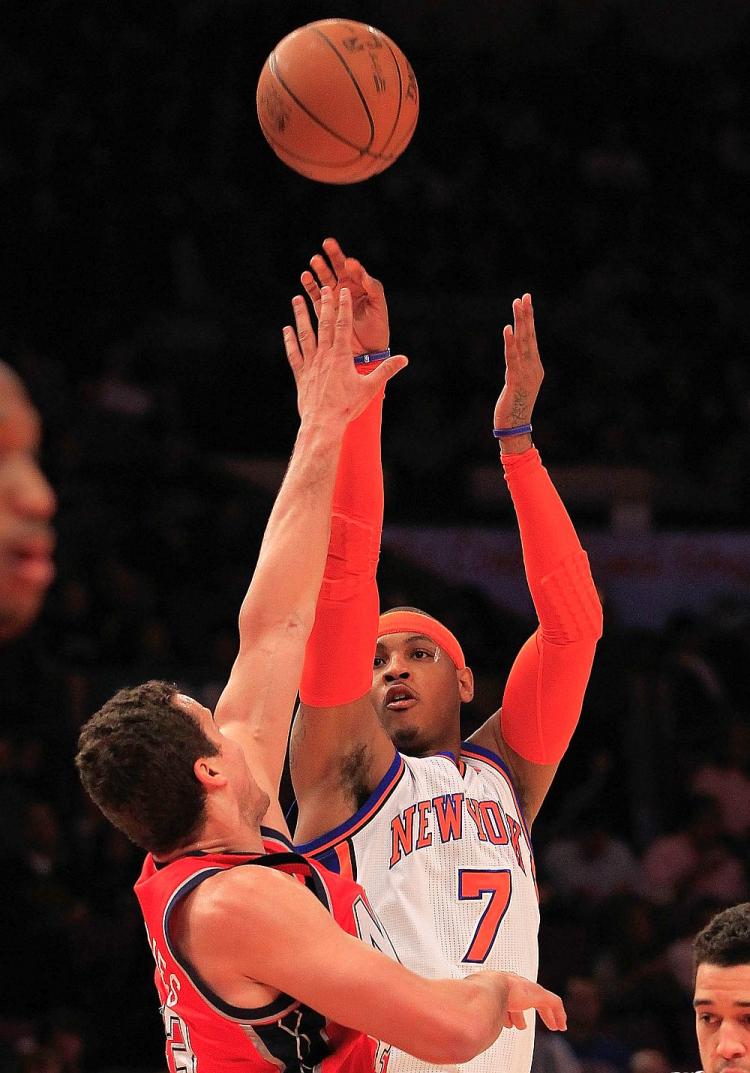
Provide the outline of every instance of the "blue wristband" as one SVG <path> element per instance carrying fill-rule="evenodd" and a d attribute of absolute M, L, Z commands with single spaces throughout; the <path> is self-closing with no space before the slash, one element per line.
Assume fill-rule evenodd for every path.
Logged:
<path fill-rule="evenodd" d="M 355 356 L 353 360 L 355 365 L 374 364 L 386 359 L 391 356 L 390 348 L 387 348 L 382 351 L 362 354 Z"/>
<path fill-rule="evenodd" d="M 497 429 L 497 428 L 493 429 L 493 436 L 498 439 L 505 437 L 511 437 L 526 434 L 530 434 L 532 431 L 532 426 L 530 423 L 514 427 Z"/>

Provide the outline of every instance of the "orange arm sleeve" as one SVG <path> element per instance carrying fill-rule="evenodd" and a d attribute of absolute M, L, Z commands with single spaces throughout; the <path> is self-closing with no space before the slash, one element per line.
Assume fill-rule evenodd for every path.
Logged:
<path fill-rule="evenodd" d="M 314 627 L 307 643 L 299 696 L 304 704 L 315 707 L 335 707 L 358 699 L 368 692 L 372 684 L 373 662 L 377 638 L 379 607 L 376 573 L 381 540 L 384 500 L 380 440 L 383 398 L 382 394 L 347 428 L 342 445 L 333 502 L 331 534 L 325 571 L 317 605 Z"/>
<path fill-rule="evenodd" d="M 539 628 L 523 646 L 512 667 L 504 693 L 501 712 L 501 730 L 507 744 L 528 761 L 543 764 L 557 763 L 562 758 L 578 721 L 597 643 L 602 631 L 602 610 L 585 553 L 565 508 L 534 447 L 520 454 L 503 456 L 503 467 L 519 524 L 526 577 L 539 621 Z"/>

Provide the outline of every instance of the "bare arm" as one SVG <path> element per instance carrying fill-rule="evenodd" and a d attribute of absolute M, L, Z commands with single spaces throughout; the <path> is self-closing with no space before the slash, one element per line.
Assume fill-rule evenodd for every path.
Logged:
<path fill-rule="evenodd" d="M 348 819 L 385 775 L 395 756 L 395 747 L 381 725 L 371 702 L 368 691 L 366 695 L 348 704 L 329 708 L 314 708 L 300 704 L 294 719 L 289 747 L 290 765 L 295 793 L 299 807 L 299 817 L 294 837 L 298 846 L 308 842 Z"/>
<path fill-rule="evenodd" d="M 492 1044 L 504 1026 L 524 1027 L 522 1010 L 536 1007 L 550 1029 L 565 1027 L 564 1010 L 557 996 L 513 974 L 481 972 L 463 980 L 427 980 L 343 931 L 308 890 L 273 870 L 235 869 L 204 882 L 192 897 L 187 942 L 182 948 L 206 982 L 226 1000 L 243 1006 L 242 982 L 262 982 L 303 1002 L 334 1021 L 390 1043 L 430 1063 L 453 1063 L 466 1061 Z M 227 930 L 226 919 L 242 919 L 247 926 Z"/>
<path fill-rule="evenodd" d="M 518 519 L 527 579 L 540 624 L 516 657 L 503 697 L 503 705 L 470 739 L 500 754 L 511 768 L 528 825 L 534 821 L 578 720 L 602 624 L 601 608 L 585 555 L 570 519 L 533 446 L 529 434 L 500 438 L 502 460 Z M 527 295 L 513 303 L 515 326 L 504 328 L 506 381 L 494 411 L 494 428 L 506 429 L 529 424 L 543 375 L 536 338 L 531 297 Z"/>
<path fill-rule="evenodd" d="M 382 393 L 345 431 L 334 493 L 331 535 L 323 581 L 318 600 L 315 625 L 308 642 L 300 693 L 302 703 L 294 722 L 290 746 L 291 771 L 299 807 L 298 841 L 306 841 L 346 819 L 384 774 L 394 757 L 394 748 L 380 724 L 368 696 L 371 685 L 379 609 L 376 575 L 383 515 L 383 484 L 380 451 Z M 389 343 L 388 313 L 382 285 L 367 273 L 358 260 L 345 256 L 337 242 L 329 237 L 310 263 L 315 274 L 306 270 L 300 278 L 316 312 L 320 315 L 321 285 L 330 286 L 335 297 L 345 285 L 353 296 L 353 347 L 357 353 L 383 352 Z"/>
<path fill-rule="evenodd" d="M 328 290 L 324 293 L 317 341 L 302 298 L 294 300 L 297 334 L 290 327 L 283 331 L 287 354 L 297 382 L 301 421 L 298 438 L 288 471 L 270 517 L 254 574 L 239 614 L 240 647 L 229 680 L 216 708 L 216 720 L 222 731 L 242 744 L 259 783 L 273 799 L 269 820 L 284 829 L 277 798 L 294 700 L 299 684 L 305 643 L 313 624 L 330 531 L 331 503 L 340 446 L 347 424 L 365 408 L 374 393 L 407 362 L 405 358 L 393 358 L 368 379 L 356 376 L 351 361 L 351 299 L 347 291 L 341 294 L 334 327 L 334 303 Z"/>

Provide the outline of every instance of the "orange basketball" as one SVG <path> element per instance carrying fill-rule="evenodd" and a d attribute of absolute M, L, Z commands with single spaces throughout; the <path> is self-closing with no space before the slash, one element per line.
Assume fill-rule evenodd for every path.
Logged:
<path fill-rule="evenodd" d="M 413 70 L 399 48 L 387 36 L 371 26 L 343 19 L 326 19 L 302 27 L 285 37 L 267 58 L 259 78 L 256 97 L 258 115 L 263 134 L 281 161 L 304 176 L 323 182 L 343 184 L 361 181 L 387 168 L 404 151 L 414 133 L 419 111 L 418 87 Z"/>

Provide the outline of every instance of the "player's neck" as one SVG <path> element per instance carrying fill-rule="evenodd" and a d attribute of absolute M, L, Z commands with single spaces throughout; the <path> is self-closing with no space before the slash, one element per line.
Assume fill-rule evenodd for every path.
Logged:
<path fill-rule="evenodd" d="M 457 762 L 460 757 L 461 751 L 461 741 L 460 736 L 452 735 L 441 742 L 436 743 L 423 755 L 449 755 Z"/>
<path fill-rule="evenodd" d="M 183 847 L 168 859 L 172 859 L 190 853 L 204 853 L 208 854 L 231 853 L 265 853 L 259 824 L 242 820 L 230 825 L 219 820 L 208 818 L 199 836 L 187 846 Z M 166 859 L 160 857 L 160 863 Z"/>

